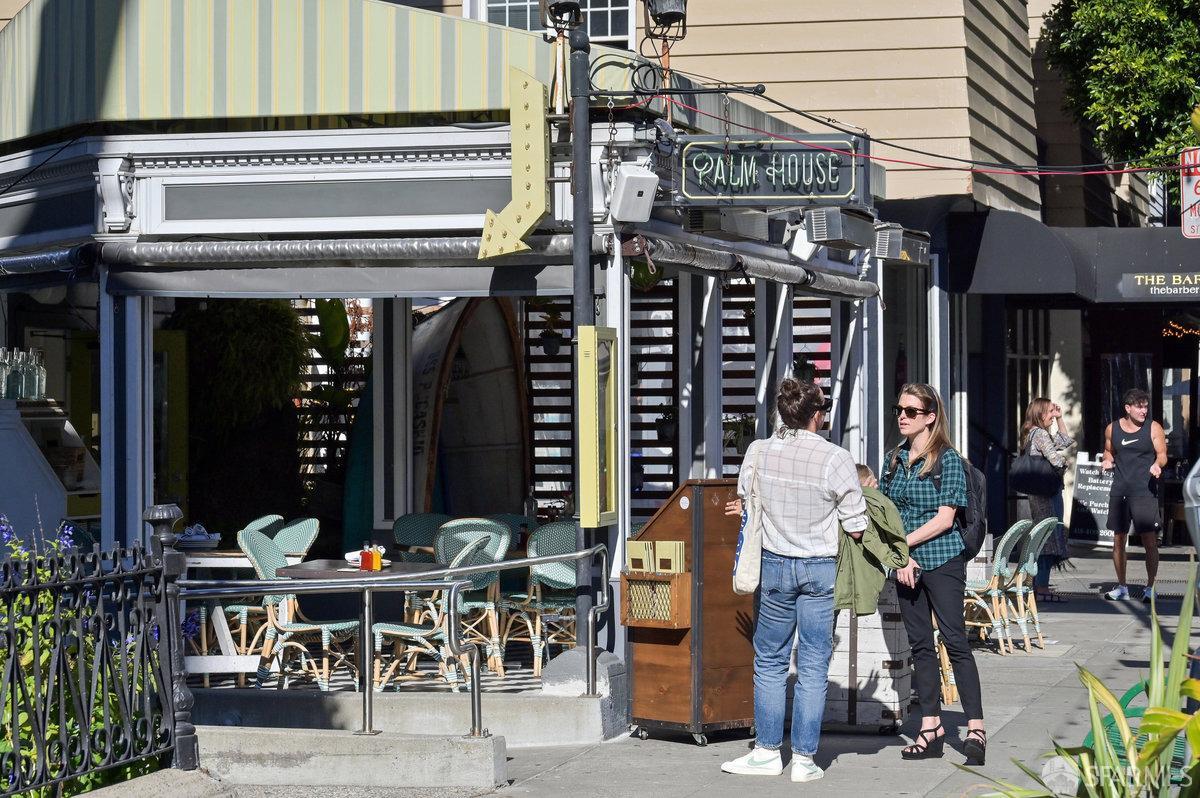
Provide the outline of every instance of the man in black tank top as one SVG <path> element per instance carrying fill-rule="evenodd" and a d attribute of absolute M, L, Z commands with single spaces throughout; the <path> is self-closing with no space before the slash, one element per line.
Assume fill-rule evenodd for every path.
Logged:
<path fill-rule="evenodd" d="M 1116 471 L 1111 489 L 1107 528 L 1114 532 L 1113 559 L 1118 585 L 1104 595 L 1111 600 L 1123 600 L 1129 598 L 1126 582 L 1126 543 L 1130 526 L 1140 537 L 1146 552 L 1147 586 L 1143 594 L 1143 602 L 1148 603 L 1152 600 L 1158 562 L 1157 540 L 1161 524 L 1157 491 L 1161 470 L 1168 460 L 1165 434 L 1160 424 L 1148 419 L 1150 396 L 1144 391 L 1132 388 L 1123 395 L 1125 415 L 1106 428 L 1102 469 Z"/>

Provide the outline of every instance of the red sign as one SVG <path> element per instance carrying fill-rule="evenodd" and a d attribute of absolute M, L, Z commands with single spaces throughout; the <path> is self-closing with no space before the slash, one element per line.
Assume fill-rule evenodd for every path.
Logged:
<path fill-rule="evenodd" d="M 1192 148 L 1181 151 L 1181 226 L 1183 235 L 1188 238 L 1200 238 L 1200 148 Z"/>

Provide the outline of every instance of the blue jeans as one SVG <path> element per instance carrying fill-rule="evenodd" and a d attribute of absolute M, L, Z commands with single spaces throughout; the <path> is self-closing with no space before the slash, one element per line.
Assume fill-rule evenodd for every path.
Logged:
<path fill-rule="evenodd" d="M 835 558 L 789 558 L 763 550 L 754 640 L 754 704 L 758 747 L 777 751 L 782 746 L 786 704 L 786 691 L 793 640 L 798 638 L 797 675 L 794 691 L 791 730 L 792 752 L 811 757 L 817 752 L 825 702 L 828 671 L 833 646 Z"/>

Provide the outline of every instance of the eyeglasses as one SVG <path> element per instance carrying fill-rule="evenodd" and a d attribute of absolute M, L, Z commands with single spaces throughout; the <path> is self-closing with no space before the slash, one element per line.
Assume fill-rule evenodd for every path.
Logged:
<path fill-rule="evenodd" d="M 923 408 L 908 406 L 900 406 L 898 405 L 893 407 L 893 413 L 898 419 L 902 414 L 909 419 L 915 419 L 917 416 L 927 414 L 929 411 Z"/>
<path fill-rule="evenodd" d="M 832 409 L 833 405 L 833 401 L 831 397 L 828 397 L 823 400 L 823 402 L 819 408 L 820 411 L 827 413 Z"/>

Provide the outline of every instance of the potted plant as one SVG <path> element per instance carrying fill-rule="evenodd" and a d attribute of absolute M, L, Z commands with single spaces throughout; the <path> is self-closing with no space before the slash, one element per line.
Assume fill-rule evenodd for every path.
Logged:
<path fill-rule="evenodd" d="M 630 270 L 630 282 L 633 287 L 644 292 L 652 290 L 662 280 L 662 270 L 647 259 L 638 258 L 631 261 Z"/>
<path fill-rule="evenodd" d="M 723 441 L 725 448 L 733 448 L 740 454 L 744 454 L 755 435 L 755 426 L 756 420 L 754 415 L 750 413 L 726 415 L 722 422 L 723 434 Z"/>
<path fill-rule="evenodd" d="M 549 356 L 554 356 L 559 353 L 564 337 L 559 329 L 565 327 L 565 322 L 560 311 L 543 311 L 543 320 L 546 326 L 539 334 L 538 337 L 544 353 Z"/>
<path fill-rule="evenodd" d="M 664 405 L 660 413 L 655 420 L 654 424 L 657 435 L 660 442 L 674 442 L 677 433 L 678 425 L 676 411 L 674 406 Z"/>

